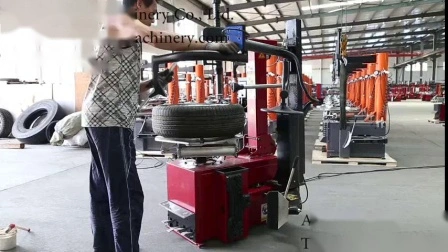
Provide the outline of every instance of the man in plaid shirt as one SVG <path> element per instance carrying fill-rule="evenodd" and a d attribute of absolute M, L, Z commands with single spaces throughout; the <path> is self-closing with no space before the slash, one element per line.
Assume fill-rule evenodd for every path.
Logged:
<path fill-rule="evenodd" d="M 136 154 L 134 143 L 133 129 L 138 108 L 139 93 L 149 90 L 154 84 L 165 86 L 172 80 L 172 73 L 167 70 L 159 74 L 159 79 L 140 83 L 140 72 L 142 53 L 142 43 L 147 43 L 159 49 L 174 51 L 199 50 L 210 50 L 228 54 L 238 53 L 238 47 L 232 43 L 208 43 L 195 40 L 177 41 L 173 39 L 168 39 L 158 42 L 151 39 L 136 39 L 147 38 L 155 34 L 166 38 L 178 36 L 178 35 L 163 31 L 157 31 L 151 27 L 157 8 L 157 0 L 123 0 L 126 15 L 118 15 L 105 30 L 109 39 L 102 41 L 95 62 L 103 67 L 96 68 L 84 100 L 82 112 L 82 125 L 86 130 L 92 155 L 90 182 L 92 225 L 94 240 L 94 251 L 105 252 L 132 252 L 139 251 L 139 238 L 142 220 L 144 195 L 135 164 Z M 167 43 L 163 41 L 176 41 L 171 43 Z"/>

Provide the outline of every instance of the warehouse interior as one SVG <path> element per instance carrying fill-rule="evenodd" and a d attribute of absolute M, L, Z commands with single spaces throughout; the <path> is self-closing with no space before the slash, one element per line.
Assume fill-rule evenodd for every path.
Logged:
<path fill-rule="evenodd" d="M 119 249 L 120 233 L 114 233 L 115 248 L 111 250 L 94 250 L 92 218 L 92 170 L 97 165 L 115 167 L 111 158 L 108 165 L 94 160 L 91 130 L 82 124 L 88 92 L 99 83 L 92 73 L 98 72 L 91 60 L 100 48 L 99 32 L 111 10 L 122 10 L 131 0 L 24 1 L 0 2 L 0 251 L 40 252 L 107 251 L 314 251 L 318 252 L 359 251 L 446 251 L 448 230 L 446 197 L 445 144 L 445 0 L 158 0 L 136 0 L 137 6 L 149 2 L 157 7 L 151 28 L 217 45 L 223 37 L 240 50 L 233 54 L 205 51 L 209 48 L 180 52 L 161 49 L 153 43 L 143 43 L 138 65 L 138 74 L 130 83 L 150 82 L 153 88 L 132 97 L 138 106 L 133 113 L 129 140 L 135 148 L 130 150 L 136 158 L 125 161 L 134 163 L 144 195 L 142 221 L 138 241 L 140 249 Z M 113 155 L 128 147 L 111 141 L 107 148 Z M 160 84 L 163 71 L 172 73 L 172 80 Z M 126 69 L 124 60 L 117 68 Z M 101 77 L 109 72 L 101 70 Z"/>

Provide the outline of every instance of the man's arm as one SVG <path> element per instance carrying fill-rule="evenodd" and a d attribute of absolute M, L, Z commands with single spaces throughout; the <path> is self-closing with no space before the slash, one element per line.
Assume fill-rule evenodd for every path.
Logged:
<path fill-rule="evenodd" d="M 136 25 L 137 33 L 141 38 L 143 42 L 151 45 L 159 49 L 173 51 L 179 51 L 202 50 L 210 50 L 217 51 L 222 53 L 231 54 L 236 54 L 239 50 L 238 46 L 233 43 L 229 42 L 218 43 L 202 41 L 197 39 L 190 35 L 180 35 L 170 32 L 157 30 L 152 27 L 146 25 L 137 20 L 135 21 Z"/>
<path fill-rule="evenodd" d="M 146 43 L 163 50 L 175 51 L 206 50 L 217 51 L 224 54 L 234 54 L 238 53 L 239 49 L 237 45 L 231 42 L 225 42 L 221 43 L 200 41 L 191 36 L 184 36 L 165 31 L 159 31 L 151 27 L 144 24 L 138 20 L 132 19 L 126 15 L 119 15 L 110 18 L 108 24 L 108 38 L 115 40 L 132 40 L 139 35 L 143 43 Z"/>

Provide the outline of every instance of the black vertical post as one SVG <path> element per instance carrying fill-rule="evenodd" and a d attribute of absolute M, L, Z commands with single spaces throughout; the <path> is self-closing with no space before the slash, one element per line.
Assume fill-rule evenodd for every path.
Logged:
<path fill-rule="evenodd" d="M 341 77 L 344 73 L 342 70 L 343 67 L 341 62 L 342 58 L 341 46 L 342 42 L 342 29 L 339 28 L 337 32 L 337 37 L 335 58 L 336 64 L 338 70 L 338 74 L 337 79 L 339 80 L 340 90 L 340 129 L 345 131 L 346 127 L 346 83 L 342 81 Z"/>
<path fill-rule="evenodd" d="M 305 132 L 304 113 L 297 114 L 279 115 L 278 121 L 285 116 L 287 116 L 289 120 L 289 150 L 290 148 L 289 164 L 295 171 L 291 185 L 291 192 L 299 197 L 290 204 L 295 205 L 301 208 L 300 185 L 304 183 L 305 163 Z M 299 59 L 298 66 L 298 72 L 295 62 L 289 62 L 289 64 L 285 64 L 285 67 L 289 67 L 289 77 L 288 75 L 290 88 L 289 91 L 289 99 L 297 103 L 289 103 L 294 106 L 291 108 L 297 111 L 303 112 L 302 90 L 299 81 L 302 81 L 302 55 L 301 32 L 301 20 L 298 19 L 286 21 L 286 49 L 296 55 Z"/>
<path fill-rule="evenodd" d="M 216 65 L 216 79 L 217 77 L 216 84 L 217 82 L 216 91 L 216 96 L 219 101 L 222 96 L 223 96 L 223 62 L 217 60 Z M 221 26 L 220 17 L 220 8 L 221 0 L 214 0 L 213 5 L 213 10 L 216 28 Z"/>
<path fill-rule="evenodd" d="M 297 71 L 297 68 L 294 62 L 290 62 L 290 72 L 290 86 L 293 88 L 289 90 L 294 93 L 288 95 L 292 99 L 298 103 L 293 103 L 293 109 L 297 111 L 303 111 L 302 90 L 298 82 L 302 80 L 302 57 L 301 34 L 301 19 L 296 19 L 294 20 L 288 20 L 286 23 L 286 46 L 289 51 L 293 53 L 298 56 L 299 62 L 299 71 Z"/>

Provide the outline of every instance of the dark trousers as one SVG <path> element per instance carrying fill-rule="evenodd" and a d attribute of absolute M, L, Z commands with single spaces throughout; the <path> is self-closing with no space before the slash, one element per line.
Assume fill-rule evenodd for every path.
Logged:
<path fill-rule="evenodd" d="M 90 177 L 91 211 L 92 223 L 92 230 L 94 238 L 94 251 L 101 252 L 134 252 L 139 251 L 139 238 L 141 227 L 143 212 L 143 205 L 144 197 L 135 162 L 136 160 L 136 152 L 133 139 L 133 133 L 131 129 L 115 127 L 110 127 L 106 128 L 86 128 L 88 140 L 92 154 L 92 159 Z"/>

